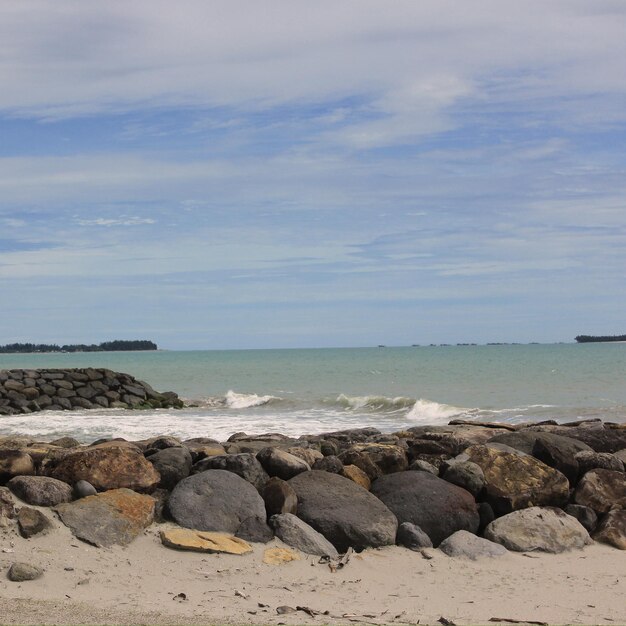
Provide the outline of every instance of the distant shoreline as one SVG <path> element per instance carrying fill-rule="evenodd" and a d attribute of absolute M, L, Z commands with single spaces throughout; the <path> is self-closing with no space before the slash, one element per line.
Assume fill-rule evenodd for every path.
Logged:
<path fill-rule="evenodd" d="M 577 343 L 622 343 L 626 342 L 626 335 L 602 336 L 578 335 L 575 339 Z"/>
<path fill-rule="evenodd" d="M 63 344 L 65 345 L 51 344 L 15 343 L 0 346 L 0 353 L 5 354 L 42 354 L 75 353 L 110 352 L 131 351 L 154 351 L 158 350 L 157 344 L 149 340 L 115 340 L 94 344 Z"/>

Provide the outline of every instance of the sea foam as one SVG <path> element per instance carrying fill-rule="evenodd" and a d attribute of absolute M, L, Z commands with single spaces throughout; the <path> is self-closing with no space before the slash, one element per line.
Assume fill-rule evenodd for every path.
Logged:
<path fill-rule="evenodd" d="M 274 401 L 282 400 L 278 396 L 266 395 L 260 396 L 256 394 L 252 394 L 238 393 L 230 389 L 225 396 L 225 405 L 230 408 L 239 409 L 249 408 L 257 406 L 262 406 Z"/>
<path fill-rule="evenodd" d="M 418 421 L 428 422 L 448 420 L 453 417 L 462 415 L 472 411 L 471 409 L 463 408 L 440 403 L 426 399 L 420 398 L 415 403 L 407 415 L 407 418 Z"/>

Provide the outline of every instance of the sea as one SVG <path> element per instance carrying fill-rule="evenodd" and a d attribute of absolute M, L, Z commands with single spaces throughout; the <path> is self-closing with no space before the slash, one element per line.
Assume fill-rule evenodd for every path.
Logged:
<path fill-rule="evenodd" d="M 46 440 L 68 435 L 86 443 L 105 436 L 138 440 L 165 433 L 182 438 L 209 437 L 222 441 L 237 431 L 252 434 L 275 432 L 293 436 L 368 426 L 391 432 L 418 425 L 443 425 L 454 419 L 516 423 L 553 419 L 560 423 L 593 418 L 626 423 L 626 343 L 592 343 L 588 344 L 472 345 L 313 349 L 173 351 L 27 354 L 0 354 L 0 369 L 99 367 L 125 372 L 151 384 L 157 391 L 175 391 L 190 407 L 178 410 L 86 410 L 38 413 L 0 417 L 0 435 L 27 434 Z"/>

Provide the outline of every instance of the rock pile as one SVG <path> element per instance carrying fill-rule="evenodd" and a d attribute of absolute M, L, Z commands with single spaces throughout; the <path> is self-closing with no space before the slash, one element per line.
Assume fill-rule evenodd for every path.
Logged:
<path fill-rule="evenodd" d="M 7 370 L 0 370 L 0 416 L 46 410 L 69 410 L 103 408 L 144 409 L 167 408 L 180 408 L 184 405 L 174 392 L 157 393 L 149 384 L 138 380 L 130 375 L 101 368 L 26 370 L 21 369 Z"/>
<path fill-rule="evenodd" d="M 275 536 L 299 551 L 333 559 L 340 553 L 397 543 L 417 551 L 434 545 L 449 555 L 477 558 L 496 557 L 507 550 L 556 552 L 581 548 L 595 539 L 626 550 L 626 427 L 594 420 L 567 425 L 550 423 L 520 425 L 453 423 L 447 426 L 421 426 L 388 435 L 371 428 L 292 438 L 277 434 L 250 436 L 240 433 L 221 443 L 204 437 L 183 441 L 167 435 L 142 441 L 113 440 L 84 445 L 67 438 L 44 444 L 26 436 L 0 438 L 0 486 L 0 525 L 15 525 L 16 531 L 30 537 L 53 531 L 55 514 L 78 538 L 98 546 L 129 543 L 151 523 L 171 522 L 161 535 L 164 545 L 184 550 L 248 552 L 248 542 L 266 543 Z M 92 387 L 101 378 L 81 382 Z"/>

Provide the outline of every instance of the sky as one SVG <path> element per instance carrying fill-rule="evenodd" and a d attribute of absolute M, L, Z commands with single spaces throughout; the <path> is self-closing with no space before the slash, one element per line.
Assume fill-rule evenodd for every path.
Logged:
<path fill-rule="evenodd" d="M 626 327 L 626 4 L 623 0 L 263 0 L 106 0 L 19 0 L 0 3 L 0 342 L 93 343 L 114 339 L 150 339 L 166 349 L 216 349 L 391 345 L 468 342 L 572 341 L 577 334 L 624 334 Z"/>

